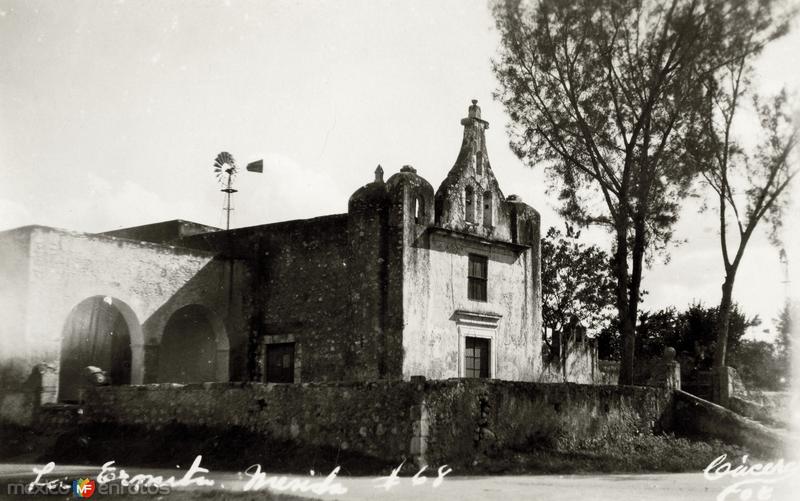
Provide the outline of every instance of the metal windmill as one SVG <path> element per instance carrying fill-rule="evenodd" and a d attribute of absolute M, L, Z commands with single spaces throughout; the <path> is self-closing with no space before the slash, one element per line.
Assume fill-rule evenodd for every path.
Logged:
<path fill-rule="evenodd" d="M 223 187 L 220 191 L 226 194 L 226 205 L 224 209 L 226 212 L 226 230 L 230 230 L 231 204 L 232 194 L 239 191 L 233 188 L 233 179 L 237 173 L 237 169 L 233 156 L 227 152 L 220 152 L 217 156 L 214 162 L 214 171 L 218 181 Z"/>
<path fill-rule="evenodd" d="M 232 207 L 232 195 L 239 190 L 233 189 L 233 182 L 235 177 L 238 173 L 238 168 L 232 155 L 228 152 L 223 151 L 217 155 L 214 161 L 214 172 L 217 179 L 222 187 L 221 191 L 226 194 L 226 201 L 224 209 L 226 212 L 226 230 L 230 230 L 230 223 Z M 259 173 L 263 173 L 263 158 L 247 164 L 246 169 L 247 171 Z"/>

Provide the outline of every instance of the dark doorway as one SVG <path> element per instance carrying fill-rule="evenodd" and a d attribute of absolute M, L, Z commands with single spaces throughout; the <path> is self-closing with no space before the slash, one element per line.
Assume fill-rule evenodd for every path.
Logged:
<path fill-rule="evenodd" d="M 465 342 L 465 376 L 471 378 L 486 378 L 490 377 L 489 371 L 490 339 L 471 337 L 466 337 Z"/>
<path fill-rule="evenodd" d="M 83 301 L 73 309 L 66 322 L 61 345 L 59 379 L 59 399 L 63 402 L 76 402 L 80 400 L 80 390 L 86 383 L 84 369 L 89 366 L 95 366 L 106 372 L 112 385 L 130 384 L 131 370 L 131 352 L 129 327 L 121 312 L 114 303 L 119 301 L 109 297 L 96 296 Z"/>
<path fill-rule="evenodd" d="M 294 367 L 295 347 L 294 343 L 280 343 L 276 344 L 266 344 L 266 382 L 271 383 L 294 383 Z"/>
<path fill-rule="evenodd" d="M 206 308 L 199 305 L 190 305 L 177 310 L 170 318 L 165 327 L 159 354 L 159 381 L 182 383 L 209 382 L 216 381 L 217 375 L 216 367 L 217 355 L 217 348 L 216 337 Z"/>

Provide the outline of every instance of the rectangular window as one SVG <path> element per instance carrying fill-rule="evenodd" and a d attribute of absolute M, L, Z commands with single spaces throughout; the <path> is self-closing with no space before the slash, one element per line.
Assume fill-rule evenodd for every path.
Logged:
<path fill-rule="evenodd" d="M 278 343 L 276 344 L 266 344 L 266 382 L 271 383 L 294 383 L 294 367 L 295 343 Z"/>
<path fill-rule="evenodd" d="M 474 378 L 486 378 L 490 377 L 489 371 L 490 341 L 489 339 L 473 337 L 465 337 L 465 377 Z"/>
<path fill-rule="evenodd" d="M 483 301 L 487 301 L 487 257 L 473 254 L 469 254 L 468 283 L 468 297 L 470 300 Z"/>

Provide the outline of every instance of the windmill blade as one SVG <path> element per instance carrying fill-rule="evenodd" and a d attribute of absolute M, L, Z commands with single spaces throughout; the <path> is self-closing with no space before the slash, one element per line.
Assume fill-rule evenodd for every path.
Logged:
<path fill-rule="evenodd" d="M 235 161 L 233 157 L 230 153 L 226 152 L 220 152 L 217 156 L 214 162 L 214 167 L 224 171 L 226 170 L 225 165 L 229 165 L 232 169 L 236 169 Z"/>
<path fill-rule="evenodd" d="M 231 182 L 238 170 L 235 163 L 233 156 L 228 152 L 223 151 L 217 155 L 213 163 L 214 172 L 218 182 L 224 186 L 230 187 Z"/>

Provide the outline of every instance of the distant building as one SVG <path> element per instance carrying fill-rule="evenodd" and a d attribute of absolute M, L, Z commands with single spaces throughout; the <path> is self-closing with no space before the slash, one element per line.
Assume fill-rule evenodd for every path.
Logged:
<path fill-rule="evenodd" d="M 46 363 L 58 379 L 58 401 L 76 401 L 86 365 L 105 369 L 114 384 L 251 380 L 283 383 L 425 376 L 429 378 L 482 377 L 531 381 L 541 373 L 540 234 L 539 213 L 513 196 L 503 196 L 486 153 L 485 131 L 488 127 L 475 100 L 463 124 L 463 141 L 457 160 L 437 191 L 408 165 L 386 180 L 379 165 L 374 180 L 351 195 L 347 213 L 225 231 L 179 220 L 96 234 L 77 233 L 41 226 L 28 226 L 0 233 L 0 411 L 8 418 L 25 398 L 24 385 L 35 368 Z"/>

